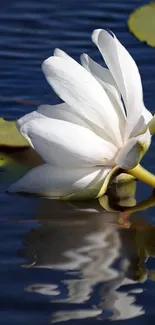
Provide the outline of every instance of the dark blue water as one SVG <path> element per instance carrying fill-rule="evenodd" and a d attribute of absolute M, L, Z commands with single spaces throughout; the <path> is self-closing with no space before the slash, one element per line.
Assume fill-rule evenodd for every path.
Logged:
<path fill-rule="evenodd" d="M 119 222 L 120 214 L 115 212 L 105 213 L 97 201 L 81 204 L 63 203 L 15 195 L 10 195 L 4 192 L 10 181 L 5 169 L 1 167 L 0 172 L 1 185 L 0 202 L 0 321 L 1 325 L 44 325 L 57 322 L 64 324 L 90 324 L 103 323 L 107 324 L 111 321 L 126 324 L 154 323 L 155 319 L 154 305 L 155 295 L 155 208 L 153 207 L 142 212 L 136 212 L 130 215 L 130 228 L 122 227 Z M 155 49 L 139 42 L 128 30 L 126 22 L 130 13 L 137 7 L 146 2 L 138 0 L 76 0 L 15 0 L 11 1 L 7 0 L 1 2 L 0 21 L 0 100 L 1 104 L 0 115 L 8 119 L 15 119 L 36 108 L 37 103 L 59 103 L 58 99 L 45 80 L 41 70 L 41 64 L 43 60 L 52 55 L 54 48 L 59 47 L 79 61 L 79 57 L 82 52 L 86 52 L 93 58 L 101 63 L 101 58 L 90 37 L 92 30 L 98 28 L 107 28 L 113 31 L 130 52 L 138 64 L 143 82 L 145 104 L 153 112 L 155 108 Z M 142 164 L 155 173 L 154 140 L 151 147 Z M 152 195 L 152 190 L 141 183 L 137 188 L 136 198 L 138 202 L 143 200 Z M 155 202 L 152 196 L 151 205 Z"/>

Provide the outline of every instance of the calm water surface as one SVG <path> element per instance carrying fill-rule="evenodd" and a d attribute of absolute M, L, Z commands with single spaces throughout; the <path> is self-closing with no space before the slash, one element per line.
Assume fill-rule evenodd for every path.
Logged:
<path fill-rule="evenodd" d="M 0 324 L 5 325 L 44 325 L 58 322 L 64 324 L 90 324 L 115 322 L 131 325 L 145 323 L 153 324 L 155 320 L 155 211 L 152 190 L 143 184 L 137 185 L 136 199 L 138 203 L 148 198 L 147 204 L 153 207 L 137 212 L 125 207 L 135 205 L 134 199 L 117 201 L 121 208 L 122 213 L 116 212 L 116 207 L 108 208 L 109 212 L 105 212 L 99 202 L 75 203 L 62 203 L 44 199 L 14 195 L 8 195 L 5 191 L 9 183 L 16 177 L 20 170 L 16 172 L 9 169 L 0 168 L 0 284 Z M 145 104 L 153 112 L 155 108 L 155 49 L 139 42 L 127 29 L 126 21 L 131 11 L 146 2 L 138 0 L 95 0 L 91 1 L 73 0 L 8 0 L 2 1 L 0 15 L 0 67 L 1 73 L 0 84 L 1 116 L 8 119 L 15 119 L 35 109 L 38 103 L 58 103 L 59 100 L 46 82 L 40 68 L 42 61 L 53 53 L 54 47 L 59 47 L 78 60 L 81 53 L 85 52 L 101 63 L 101 58 L 97 50 L 91 42 L 90 35 L 94 28 L 107 28 L 114 31 L 136 60 L 142 76 Z M 144 159 L 142 164 L 155 173 L 155 141 Z M 126 218 L 124 227 L 122 223 L 122 217 Z M 124 197 L 128 195 L 127 189 L 123 193 Z M 141 210 L 145 207 L 141 205 L 137 209 Z"/>

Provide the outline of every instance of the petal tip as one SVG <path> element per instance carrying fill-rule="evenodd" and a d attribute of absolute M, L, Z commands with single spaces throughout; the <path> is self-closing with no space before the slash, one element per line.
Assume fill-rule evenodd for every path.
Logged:
<path fill-rule="evenodd" d="M 64 59 L 69 58 L 68 54 L 62 50 L 58 48 L 55 48 L 54 52 L 54 56 L 57 57 L 66 58 Z"/>
<path fill-rule="evenodd" d="M 116 37 L 114 33 L 110 30 L 100 29 L 96 29 L 98 30 L 94 30 L 94 32 L 92 34 L 92 41 L 96 44 L 98 44 L 100 36 L 101 34 L 102 36 L 102 41 L 104 37 L 104 40 L 108 40 L 112 38 L 115 38 Z"/>
<path fill-rule="evenodd" d="M 98 29 L 94 30 L 91 37 L 93 42 L 96 44 L 98 39 L 98 37 L 100 33 L 102 30 L 103 29 Z"/>
<path fill-rule="evenodd" d="M 80 58 L 81 62 L 81 63 L 85 68 L 86 63 L 87 65 L 88 59 L 88 55 L 86 53 L 82 53 L 84 54 L 81 54 Z"/>
<path fill-rule="evenodd" d="M 55 56 L 59 55 L 59 51 L 62 51 L 58 48 L 55 48 L 53 54 Z"/>
<path fill-rule="evenodd" d="M 45 72 L 43 71 L 47 69 L 47 67 L 49 67 L 56 58 L 55 56 L 52 56 L 44 60 L 41 66 L 43 72 Z"/>

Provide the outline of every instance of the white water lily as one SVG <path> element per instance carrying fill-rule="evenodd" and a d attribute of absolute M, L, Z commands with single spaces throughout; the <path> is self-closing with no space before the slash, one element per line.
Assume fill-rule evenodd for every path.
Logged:
<path fill-rule="evenodd" d="M 85 54 L 81 55 L 82 66 L 61 50 L 56 49 L 53 56 L 43 62 L 42 68 L 48 82 L 64 103 L 55 106 L 41 105 L 38 110 L 26 115 L 16 122 L 21 133 L 29 142 L 34 149 L 38 152 L 45 162 L 43 165 L 32 169 L 25 176 L 10 187 L 9 192 L 25 192 L 56 197 L 94 197 L 103 195 L 113 174 L 120 168 L 146 181 L 146 177 L 142 176 L 141 169 L 138 164 L 142 157 L 149 147 L 151 140 L 148 124 L 152 118 L 152 114 L 144 106 L 141 80 L 137 65 L 128 52 L 121 44 L 115 36 L 104 30 L 95 30 L 92 35 L 92 40 L 97 46 L 103 57 L 108 69 L 102 67 L 92 60 Z"/>

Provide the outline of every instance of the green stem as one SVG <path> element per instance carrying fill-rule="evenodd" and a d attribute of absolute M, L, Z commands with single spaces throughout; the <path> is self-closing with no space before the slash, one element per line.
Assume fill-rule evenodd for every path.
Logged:
<path fill-rule="evenodd" d="M 139 164 L 135 167 L 136 168 L 126 170 L 126 172 L 133 176 L 139 180 L 153 187 L 154 189 L 155 187 L 155 176 L 147 170 L 144 168 Z"/>

